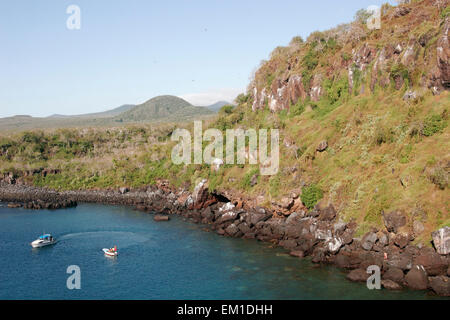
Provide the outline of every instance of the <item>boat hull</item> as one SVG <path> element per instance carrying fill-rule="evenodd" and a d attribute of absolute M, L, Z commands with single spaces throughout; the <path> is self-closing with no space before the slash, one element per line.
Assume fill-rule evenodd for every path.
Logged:
<path fill-rule="evenodd" d="M 56 240 L 52 241 L 42 241 L 36 240 L 31 243 L 31 246 L 34 248 L 39 248 L 56 244 L 57 241 Z"/>
<path fill-rule="evenodd" d="M 118 252 L 110 252 L 109 249 L 103 248 L 105 249 L 102 249 L 105 255 L 112 257 L 116 257 L 118 254 Z"/>

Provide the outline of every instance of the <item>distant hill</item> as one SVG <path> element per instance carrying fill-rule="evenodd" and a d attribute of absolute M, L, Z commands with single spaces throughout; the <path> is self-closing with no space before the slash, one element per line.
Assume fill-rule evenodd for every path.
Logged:
<path fill-rule="evenodd" d="M 218 112 L 223 106 L 228 105 L 232 105 L 232 104 L 226 101 L 219 101 L 215 103 L 206 107 L 207 108 L 210 110 L 215 111 L 213 112 Z"/>
<path fill-rule="evenodd" d="M 207 115 L 213 114 L 212 111 L 204 107 L 195 107 L 188 102 L 178 97 L 167 95 L 166 95 L 153 98 L 144 103 L 133 108 L 115 117 L 118 120 L 125 122 L 136 122 L 166 120 L 172 120 L 189 119 L 196 116 Z"/>
<path fill-rule="evenodd" d="M 136 106 L 131 104 L 126 104 L 116 108 L 102 112 L 76 115 L 67 115 L 55 114 L 48 117 L 49 118 L 65 118 L 65 119 L 73 117 L 85 117 L 102 118 L 113 117 L 129 110 Z"/>
<path fill-rule="evenodd" d="M 189 121 L 215 115 L 215 113 L 206 107 L 197 107 L 178 97 L 165 95 L 153 98 L 142 104 L 138 105 L 127 104 L 113 109 L 102 112 L 76 115 L 65 115 L 57 114 L 47 117 L 33 117 L 25 115 L 20 115 L 4 118 L 0 118 L 0 131 L 16 131 L 34 129 L 57 128 L 101 126 L 104 127 L 112 127 L 128 123 L 145 122 L 176 122 Z"/>

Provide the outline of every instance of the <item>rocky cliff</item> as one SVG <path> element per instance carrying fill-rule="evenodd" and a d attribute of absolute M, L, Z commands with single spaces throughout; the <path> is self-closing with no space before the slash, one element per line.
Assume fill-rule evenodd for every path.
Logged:
<path fill-rule="evenodd" d="M 305 42 L 295 37 L 288 47 L 278 47 L 272 54 L 269 61 L 264 61 L 256 73 L 249 89 L 253 99 L 252 110 L 268 108 L 274 112 L 287 109 L 301 101 L 309 100 L 315 102 L 325 95 L 330 95 L 332 86 L 339 85 L 350 94 L 358 94 L 391 86 L 398 90 L 405 88 L 423 88 L 438 94 L 450 88 L 450 73 L 449 64 L 450 52 L 448 36 L 450 24 L 450 17 L 444 11 L 450 1 L 434 0 L 425 0 L 397 7 L 383 6 L 381 13 L 381 29 L 371 31 L 361 20 L 323 32 L 314 32 Z"/>

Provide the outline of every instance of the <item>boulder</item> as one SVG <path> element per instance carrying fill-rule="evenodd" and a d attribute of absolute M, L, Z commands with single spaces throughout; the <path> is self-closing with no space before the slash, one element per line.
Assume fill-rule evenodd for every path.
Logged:
<path fill-rule="evenodd" d="M 327 141 L 324 141 L 320 142 L 316 149 L 319 152 L 324 152 L 328 147 L 328 143 Z"/>
<path fill-rule="evenodd" d="M 180 205 L 184 207 L 187 207 L 188 198 L 192 199 L 189 193 L 183 193 L 177 198 L 176 202 Z"/>
<path fill-rule="evenodd" d="M 416 220 L 416 221 L 413 222 L 413 231 L 416 236 L 421 234 L 425 229 L 425 228 L 422 222 Z"/>
<path fill-rule="evenodd" d="M 419 253 L 414 259 L 414 264 L 418 265 L 422 265 L 425 269 L 428 275 L 431 276 L 444 275 L 447 269 L 447 265 L 443 258 L 440 255 L 430 248 L 423 248 Z"/>
<path fill-rule="evenodd" d="M 411 8 L 407 7 L 397 7 L 394 11 L 394 17 L 397 18 L 404 16 L 410 13 L 411 12 Z"/>
<path fill-rule="evenodd" d="M 210 194 L 208 188 L 208 184 L 206 179 L 203 179 L 202 181 L 198 183 L 193 192 L 192 195 L 193 208 L 196 209 L 206 208 L 208 206 L 213 204 L 217 202 L 217 199 Z"/>
<path fill-rule="evenodd" d="M 154 221 L 168 221 L 170 220 L 169 216 L 165 215 L 155 215 L 154 217 Z"/>
<path fill-rule="evenodd" d="M 389 241 L 389 240 L 386 234 L 382 232 L 378 237 L 378 241 L 377 243 L 380 247 L 384 247 L 388 245 Z"/>
<path fill-rule="evenodd" d="M 334 254 L 338 253 L 340 249 L 344 244 L 340 238 L 338 237 L 334 237 L 330 239 L 325 243 L 327 249 L 329 253 Z"/>
<path fill-rule="evenodd" d="M 298 244 L 297 243 L 295 240 L 291 239 L 292 240 L 283 240 L 279 242 L 279 245 L 286 249 L 290 249 L 291 250 L 297 247 Z"/>
<path fill-rule="evenodd" d="M 390 280 L 398 283 L 402 283 L 404 278 L 404 274 L 402 270 L 399 268 L 393 267 L 391 267 L 384 273 L 382 278 L 385 280 Z"/>
<path fill-rule="evenodd" d="M 426 272 L 422 265 L 414 265 L 408 273 L 406 274 L 405 278 L 405 282 L 409 288 L 416 290 L 426 290 L 428 287 L 428 277 Z"/>
<path fill-rule="evenodd" d="M 395 282 L 391 280 L 382 280 L 381 283 L 382 287 L 389 290 L 401 290 L 402 288 L 402 286 Z"/>
<path fill-rule="evenodd" d="M 270 213 L 263 213 L 254 211 L 250 211 L 247 216 L 246 221 L 249 225 L 250 226 L 255 226 L 260 222 L 267 221 L 273 215 Z"/>
<path fill-rule="evenodd" d="M 22 207 L 22 204 L 18 203 L 8 203 L 7 207 L 10 208 L 18 208 Z"/>
<path fill-rule="evenodd" d="M 387 266 L 392 267 L 398 268 L 405 271 L 411 269 L 412 265 L 412 257 L 410 254 L 406 253 L 394 253 L 388 255 Z"/>
<path fill-rule="evenodd" d="M 350 259 L 346 254 L 340 253 L 337 256 L 336 254 L 335 262 L 336 266 L 340 268 L 351 269 L 351 266 Z"/>
<path fill-rule="evenodd" d="M 336 211 L 333 205 L 331 203 L 330 205 L 323 209 L 319 211 L 319 219 L 323 221 L 329 221 L 333 220 L 336 216 Z"/>
<path fill-rule="evenodd" d="M 305 255 L 303 251 L 299 250 L 293 250 L 295 251 L 291 251 L 289 254 L 294 257 L 301 258 L 303 258 Z"/>
<path fill-rule="evenodd" d="M 201 213 L 202 218 L 211 219 L 214 215 L 211 209 L 211 207 L 208 207 L 204 209 L 203 210 Z"/>
<path fill-rule="evenodd" d="M 281 203 L 279 204 L 281 208 L 288 210 L 292 207 L 294 203 L 294 199 L 293 199 L 289 197 L 285 197 L 281 199 Z"/>
<path fill-rule="evenodd" d="M 125 187 L 121 187 L 120 189 L 119 187 L 119 192 L 120 194 L 124 194 L 129 192 L 129 188 Z"/>
<path fill-rule="evenodd" d="M 399 228 L 405 225 L 406 225 L 406 217 L 402 212 L 398 211 L 394 211 L 386 214 L 383 214 L 384 223 L 386 228 L 389 232 L 392 232 L 397 233 L 398 229 Z"/>
<path fill-rule="evenodd" d="M 400 54 L 403 50 L 403 46 L 402 48 L 401 44 L 399 44 L 395 47 L 394 52 L 396 54 Z"/>
<path fill-rule="evenodd" d="M 446 226 L 432 233 L 432 237 L 434 246 L 435 247 L 437 252 L 442 255 L 446 255 L 450 253 L 450 227 Z"/>
<path fill-rule="evenodd" d="M 340 234 L 344 233 L 347 227 L 347 224 L 344 222 L 341 221 L 336 223 L 333 226 L 333 230 L 335 234 Z"/>
<path fill-rule="evenodd" d="M 403 234 L 396 234 L 394 238 L 394 244 L 398 246 L 398 247 L 403 249 L 404 248 L 409 244 L 409 235 Z"/>
<path fill-rule="evenodd" d="M 289 216 L 286 220 L 286 224 L 289 225 L 299 221 L 299 220 L 303 218 L 305 213 L 302 211 L 298 211 L 300 212 L 294 212 L 291 214 Z"/>
<path fill-rule="evenodd" d="M 441 296 L 450 296 L 450 278 L 446 276 L 439 276 L 435 277 L 430 277 L 429 280 L 430 286 L 433 291 L 437 294 Z"/>
<path fill-rule="evenodd" d="M 356 282 L 366 282 L 367 280 L 370 275 L 365 271 L 367 270 L 360 269 L 356 269 L 351 271 L 350 272 L 346 277 L 348 280 Z"/>
<path fill-rule="evenodd" d="M 251 229 L 246 222 L 243 222 L 238 225 L 239 230 L 244 234 L 250 233 Z"/>
<path fill-rule="evenodd" d="M 413 100 L 417 99 L 418 94 L 414 91 L 408 91 L 404 94 L 403 99 L 405 101 Z M 409 183 L 406 180 L 406 183 L 404 182 L 405 178 L 401 178 L 401 182 L 404 187 L 407 187 Z"/>
<path fill-rule="evenodd" d="M 361 247 L 365 250 L 370 251 L 377 240 L 378 238 L 376 233 L 372 232 L 369 232 L 362 238 L 361 243 Z"/>
<path fill-rule="evenodd" d="M 225 230 L 226 233 L 231 236 L 235 236 L 239 231 L 239 228 L 233 223 L 234 224 L 230 224 Z"/>
<path fill-rule="evenodd" d="M 258 174 L 255 174 L 251 177 L 250 182 L 250 186 L 253 187 L 258 183 Z"/>

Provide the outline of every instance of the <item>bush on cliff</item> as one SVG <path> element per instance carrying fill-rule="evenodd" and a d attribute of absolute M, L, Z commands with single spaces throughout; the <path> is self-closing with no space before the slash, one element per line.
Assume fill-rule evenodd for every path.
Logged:
<path fill-rule="evenodd" d="M 312 209 L 318 202 L 320 200 L 323 198 L 323 191 L 317 186 L 313 184 L 307 187 L 303 187 L 302 190 L 301 199 L 303 203 L 308 209 Z"/>

